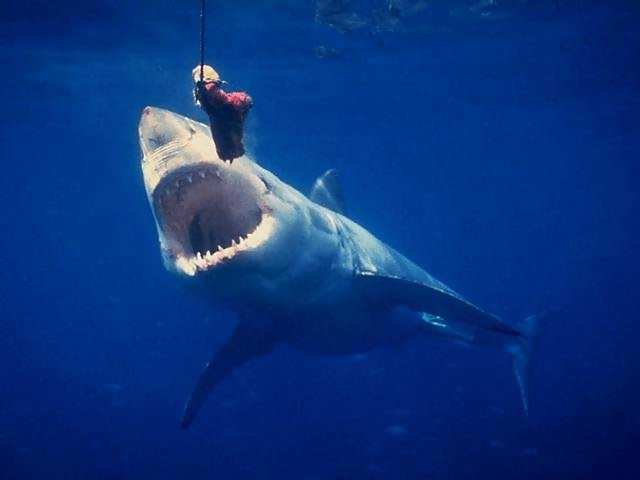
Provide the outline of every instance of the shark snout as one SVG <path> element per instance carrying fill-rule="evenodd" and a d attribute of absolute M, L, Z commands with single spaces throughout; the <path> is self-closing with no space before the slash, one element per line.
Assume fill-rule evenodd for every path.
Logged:
<path fill-rule="evenodd" d="M 144 155 L 150 154 L 171 143 L 187 141 L 195 132 L 194 126 L 183 117 L 169 111 L 154 107 L 148 106 L 143 109 L 139 124 L 139 136 L 140 146 Z"/>

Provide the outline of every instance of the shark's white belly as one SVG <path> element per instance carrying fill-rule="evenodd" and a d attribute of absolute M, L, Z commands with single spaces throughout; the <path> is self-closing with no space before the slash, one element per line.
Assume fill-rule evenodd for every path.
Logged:
<path fill-rule="evenodd" d="M 408 339 L 419 332 L 419 318 L 415 313 L 398 310 L 375 310 L 356 304 L 349 305 L 333 305 L 331 309 L 311 309 L 299 312 L 295 315 L 284 320 L 284 333 L 287 343 L 303 351 L 324 354 L 349 354 L 367 352 L 374 348 L 397 344 Z"/>

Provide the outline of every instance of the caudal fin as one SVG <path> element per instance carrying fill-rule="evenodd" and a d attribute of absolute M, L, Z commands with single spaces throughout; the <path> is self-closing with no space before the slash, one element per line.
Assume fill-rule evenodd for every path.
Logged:
<path fill-rule="evenodd" d="M 521 335 L 517 342 L 511 345 L 509 349 L 513 356 L 513 368 L 520 391 L 524 412 L 528 417 L 529 409 L 529 388 L 530 364 L 538 333 L 538 326 L 539 316 L 533 315 L 523 320 L 518 327 Z"/>

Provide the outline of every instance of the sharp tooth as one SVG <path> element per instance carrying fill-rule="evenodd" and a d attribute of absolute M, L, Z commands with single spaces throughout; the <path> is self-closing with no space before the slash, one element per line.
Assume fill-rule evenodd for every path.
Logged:
<path fill-rule="evenodd" d="M 199 172 L 199 176 L 204 179 L 206 175 L 205 176 L 205 172 L 201 172 L 203 171 Z"/>
<path fill-rule="evenodd" d="M 235 247 L 236 245 L 235 239 L 232 239 L 231 244 L 232 247 Z"/>
<path fill-rule="evenodd" d="M 211 256 L 211 252 L 208 250 L 207 249 L 206 256 L 206 257 L 210 257 Z"/>
<path fill-rule="evenodd" d="M 217 247 L 218 252 L 221 252 L 225 249 L 219 245 Z"/>
<path fill-rule="evenodd" d="M 201 252 L 198 251 L 196 254 L 196 258 L 199 260 L 201 260 L 202 259 Z"/>
<path fill-rule="evenodd" d="M 192 175 L 188 175 L 187 178 L 188 182 L 191 183 L 192 183 L 193 180 Z"/>

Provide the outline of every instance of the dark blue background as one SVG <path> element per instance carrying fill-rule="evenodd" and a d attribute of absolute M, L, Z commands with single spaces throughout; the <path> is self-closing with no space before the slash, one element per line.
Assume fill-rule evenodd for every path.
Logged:
<path fill-rule="evenodd" d="M 232 313 L 207 309 L 201 300 L 189 297 L 161 265 L 155 230 L 140 177 L 136 122 L 147 103 L 203 119 L 191 100 L 190 69 L 198 62 L 197 2 L 10 2 L 3 0 L 0 14 L 1 122 L 0 139 L 0 479 L 289 478 L 301 479 L 638 478 L 640 445 L 638 334 L 640 99 L 640 12 L 637 2 L 561 1 L 558 8 L 528 8 L 499 23 L 451 19 L 445 2 L 433 2 L 425 13 L 407 20 L 406 31 L 373 36 L 363 31 L 345 35 L 315 23 L 312 1 L 213 2 L 208 21 L 208 58 L 235 87 L 248 90 L 256 100 L 248 128 L 248 146 L 258 162 L 305 192 L 317 174 L 334 166 L 341 172 L 352 218 L 482 306 L 512 321 L 547 309 L 531 388 L 531 419 L 524 419 L 506 355 L 426 340 L 360 357 L 318 359 L 285 348 L 241 370 L 219 387 L 191 432 L 177 429 L 182 406 L 203 363 L 224 339 L 235 322 Z M 339 49 L 340 59 L 317 59 L 313 51 L 318 44 Z"/>

